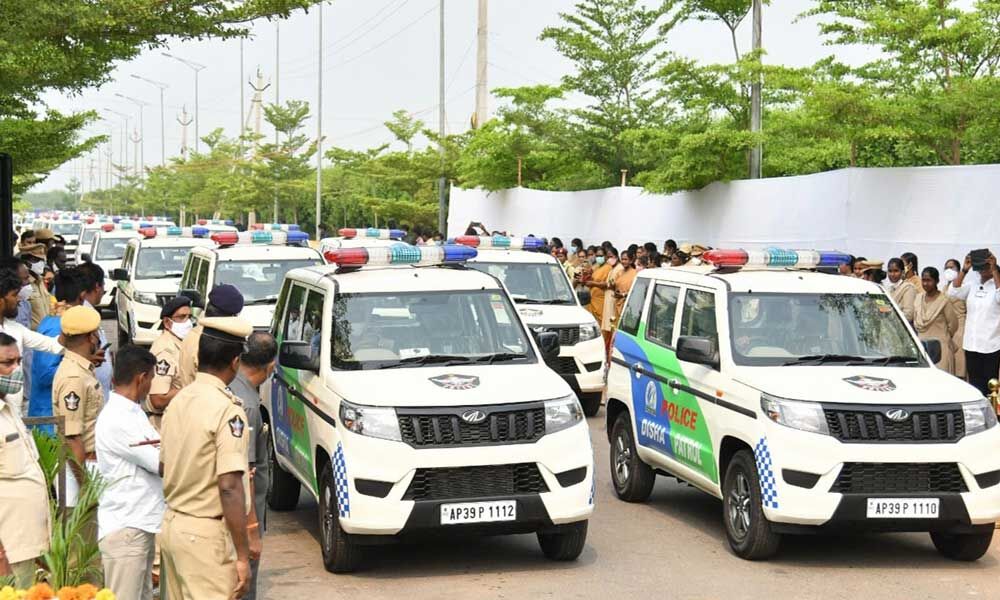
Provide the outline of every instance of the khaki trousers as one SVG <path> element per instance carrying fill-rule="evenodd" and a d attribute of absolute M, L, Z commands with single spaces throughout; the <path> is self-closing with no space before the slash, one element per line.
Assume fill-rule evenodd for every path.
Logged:
<path fill-rule="evenodd" d="M 154 555 L 154 542 L 155 534 L 132 528 L 124 528 L 108 535 L 99 541 L 105 580 L 105 586 L 113 592 L 117 598 L 133 598 L 137 600 L 152 600 L 153 596 L 151 573 Z"/>
<path fill-rule="evenodd" d="M 232 540 L 223 520 L 194 517 L 168 510 L 164 517 L 161 535 L 161 582 L 166 581 L 167 597 L 163 600 L 229 600 L 237 582 L 236 553 Z"/>

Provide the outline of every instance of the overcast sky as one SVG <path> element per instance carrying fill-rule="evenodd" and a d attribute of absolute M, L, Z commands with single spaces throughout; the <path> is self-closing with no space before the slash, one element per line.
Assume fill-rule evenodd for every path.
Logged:
<path fill-rule="evenodd" d="M 406 109 L 436 130 L 438 101 L 438 0 L 338 0 L 323 7 L 323 121 L 324 147 L 366 148 L 393 140 L 382 124 L 396 109 Z M 244 41 L 244 72 L 240 72 L 239 40 L 176 43 L 164 51 L 206 65 L 199 78 L 199 131 L 202 136 L 220 126 L 231 136 L 239 130 L 241 85 L 248 114 L 253 93 L 247 83 L 259 67 L 270 86 L 264 93 L 264 103 L 297 98 L 316 105 L 318 55 L 317 8 L 307 13 L 300 12 L 280 24 L 280 78 L 275 78 L 275 23 L 257 22 L 251 38 Z M 144 110 L 144 160 L 147 165 L 160 164 L 162 139 L 168 157 L 180 154 L 181 127 L 176 120 L 183 106 L 194 115 L 194 72 L 157 49 L 119 66 L 112 82 L 74 97 L 48 95 L 49 106 L 65 111 L 99 109 L 109 120 L 88 128 L 90 133 L 113 133 L 114 160 L 118 162 L 123 119 L 102 111 L 110 109 L 138 117 L 136 106 L 115 94 L 130 96 L 150 103 Z M 559 24 L 558 13 L 573 10 L 574 0 L 491 0 L 489 10 L 489 88 L 557 82 L 571 68 L 550 43 L 537 40 L 542 27 Z M 448 133 L 466 130 L 474 107 L 477 11 L 477 0 L 446 0 L 446 122 Z M 810 0 L 775 0 L 764 10 L 764 42 L 768 62 L 804 66 L 833 53 L 853 64 L 872 56 L 867 50 L 824 47 L 813 19 L 796 22 L 796 16 L 811 5 Z M 721 24 L 693 22 L 682 24 L 671 34 L 669 50 L 705 62 L 731 61 L 732 51 L 726 30 Z M 36 190 L 62 188 L 75 175 L 90 189 L 90 159 L 79 159 L 56 170 Z M 166 83 L 165 136 L 161 139 L 159 93 L 154 86 L 131 77 L 135 74 Z M 749 18 L 741 30 L 743 50 L 749 46 Z M 306 133 L 315 137 L 316 126 L 311 120 Z M 193 123 L 188 132 L 189 145 L 194 145 Z"/>

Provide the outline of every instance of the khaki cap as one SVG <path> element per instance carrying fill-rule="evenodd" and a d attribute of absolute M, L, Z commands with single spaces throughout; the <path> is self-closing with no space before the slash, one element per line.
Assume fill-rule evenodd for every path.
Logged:
<path fill-rule="evenodd" d="M 203 326 L 203 335 L 221 340 L 241 343 L 246 341 L 247 338 L 253 331 L 252 325 L 247 321 L 238 317 L 207 317 L 199 320 L 199 324 Z"/>
<path fill-rule="evenodd" d="M 52 240 L 56 237 L 53 231 L 47 228 L 43 228 L 34 231 L 36 241 L 43 241 Z"/>
<path fill-rule="evenodd" d="M 64 312 L 61 318 L 61 328 L 64 335 L 79 335 L 95 332 L 100 326 L 101 318 L 99 313 L 95 309 L 81 305 L 70 308 Z"/>

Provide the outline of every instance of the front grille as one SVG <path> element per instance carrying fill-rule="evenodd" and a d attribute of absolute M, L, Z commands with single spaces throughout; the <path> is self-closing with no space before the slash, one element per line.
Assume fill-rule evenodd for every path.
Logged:
<path fill-rule="evenodd" d="M 176 294 L 156 294 L 157 304 L 162 307 L 166 305 L 169 301 L 176 297 Z"/>
<path fill-rule="evenodd" d="M 495 445 L 533 442 L 545 435 L 545 410 L 543 404 L 533 403 L 526 405 L 503 405 L 464 407 L 452 409 L 397 409 L 398 421 L 403 441 L 414 447 L 438 447 L 472 445 Z M 468 423 L 460 417 L 469 410 L 478 410 L 486 414 L 486 419 L 479 423 Z"/>
<path fill-rule="evenodd" d="M 830 492 L 846 494 L 887 494 L 959 493 L 968 491 L 964 480 L 956 463 L 845 463 Z"/>
<path fill-rule="evenodd" d="M 545 364 L 551 369 L 557 373 L 562 375 L 571 374 L 575 374 L 579 373 L 575 359 L 572 357 L 563 357 L 561 356 L 545 360 Z"/>
<path fill-rule="evenodd" d="M 836 407 L 828 405 L 824 407 L 825 418 L 831 435 L 843 442 L 888 443 L 913 442 L 921 443 L 954 442 L 965 436 L 965 426 L 963 410 L 959 406 L 951 405 L 928 407 L 905 407 L 911 414 L 907 420 L 899 422 L 889 419 L 884 412 L 898 407 Z"/>
<path fill-rule="evenodd" d="M 580 328 L 578 325 L 566 326 L 544 326 L 544 325 L 540 327 L 546 332 L 556 333 L 558 335 L 560 346 L 573 346 L 580 342 Z"/>
<path fill-rule="evenodd" d="M 402 499 L 406 500 L 459 500 L 541 493 L 547 492 L 548 488 L 535 463 L 514 464 L 468 467 L 418 469 Z"/>

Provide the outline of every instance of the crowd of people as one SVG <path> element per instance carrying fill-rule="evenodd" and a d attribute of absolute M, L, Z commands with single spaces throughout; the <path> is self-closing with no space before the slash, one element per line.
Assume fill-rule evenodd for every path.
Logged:
<path fill-rule="evenodd" d="M 0 577 L 13 577 L 19 587 L 29 587 L 39 574 L 39 558 L 50 550 L 50 500 L 60 493 L 69 512 L 97 496 L 97 506 L 83 528 L 84 539 L 99 546 L 100 564 L 93 566 L 118 599 L 150 600 L 158 586 L 161 599 L 198 600 L 254 597 L 265 519 L 264 496 L 269 478 L 266 430 L 261 418 L 258 388 L 274 369 L 278 345 L 268 332 L 253 332 L 250 324 L 238 317 L 245 301 L 237 288 L 224 284 L 212 289 L 197 328 L 192 325 L 192 299 L 182 295 L 165 302 L 161 309 L 162 333 L 150 349 L 125 344 L 111 358 L 96 305 L 104 293 L 105 275 L 97 264 L 68 265 L 61 241 L 48 230 L 23 232 L 16 256 L 0 261 L 0 296 L 3 318 L 0 328 Z M 65 489 L 50 488 L 40 464 L 40 454 L 25 418 L 62 420 L 61 437 L 66 457 Z M 41 425 L 44 435 L 56 435 L 54 427 Z M 54 276 L 46 282 L 47 268 Z"/>
<path fill-rule="evenodd" d="M 920 338 L 940 341 L 942 352 L 937 367 L 969 382 L 985 394 L 989 394 L 988 381 L 1000 376 L 1000 275 L 994 254 L 985 249 L 974 251 L 961 262 L 956 259 L 948 259 L 941 270 L 933 266 L 920 267 L 918 256 L 909 251 L 883 262 L 858 256 L 841 266 L 840 274 L 875 282 L 895 301 Z M 560 238 L 547 239 L 545 249 L 558 259 L 578 291 L 587 290 L 591 296 L 586 307 L 599 323 L 607 345 L 621 315 L 625 300 L 638 271 L 656 267 L 677 267 L 696 262 L 710 248 L 694 244 L 679 244 L 669 239 L 660 247 L 656 243 L 632 244 L 620 252 L 611 242 L 605 241 L 598 245 L 585 245 L 581 239 L 573 238 L 567 247 Z"/>

